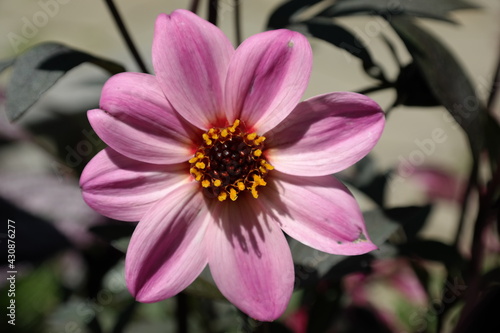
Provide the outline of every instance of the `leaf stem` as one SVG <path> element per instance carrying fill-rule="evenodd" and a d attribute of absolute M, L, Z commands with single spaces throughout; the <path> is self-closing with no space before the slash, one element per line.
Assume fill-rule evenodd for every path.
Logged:
<path fill-rule="evenodd" d="M 134 44 L 128 31 L 117 9 L 112 0 L 105 0 L 106 3 L 113 17 L 116 24 L 120 31 L 120 32 L 126 43 L 128 48 L 136 62 L 138 66 L 143 73 L 149 73 L 137 49 Z"/>
<path fill-rule="evenodd" d="M 192 0 L 190 7 L 190 11 L 194 13 L 197 13 L 199 5 L 199 0 Z"/>
<path fill-rule="evenodd" d="M 177 322 L 177 332 L 180 333 L 187 333 L 188 331 L 188 312 L 187 295 L 182 292 L 175 297 L 177 302 L 176 316 Z"/>
<path fill-rule="evenodd" d="M 218 0 L 209 0 L 208 3 L 208 21 L 215 25 L 217 25 L 218 9 Z"/>
<path fill-rule="evenodd" d="M 359 90 L 357 93 L 362 94 L 368 94 L 374 92 L 375 92 L 389 88 L 393 87 L 393 84 L 389 83 L 385 83 L 374 86 L 373 86 Z"/>
<path fill-rule="evenodd" d="M 492 81 L 491 89 L 490 92 L 487 103 L 487 107 L 490 112 L 492 111 L 492 110 L 496 95 L 497 95 L 498 89 L 500 86 L 500 57 L 499 57 L 494 77 Z"/>
<path fill-rule="evenodd" d="M 237 46 L 241 44 L 242 40 L 241 24 L 240 9 L 240 0 L 234 0 L 234 9 L 233 7 L 234 13 L 234 20 L 236 40 L 236 44 Z"/>

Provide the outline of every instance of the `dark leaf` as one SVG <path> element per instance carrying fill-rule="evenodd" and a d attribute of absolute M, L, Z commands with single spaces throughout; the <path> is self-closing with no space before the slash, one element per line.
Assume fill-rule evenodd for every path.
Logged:
<path fill-rule="evenodd" d="M 447 267 L 449 271 L 456 271 L 457 268 L 464 268 L 465 261 L 455 247 L 433 240 L 422 240 L 418 239 L 411 242 L 406 243 L 399 246 L 400 252 L 402 254 L 410 257 L 415 256 L 427 260 L 435 261 L 443 263 Z"/>
<path fill-rule="evenodd" d="M 124 223 L 118 224 L 99 225 L 90 227 L 89 230 L 96 235 L 107 241 L 111 241 L 126 237 L 130 238 L 135 229 L 136 225 L 135 223 L 125 222 Z"/>
<path fill-rule="evenodd" d="M 500 322 L 498 319 L 498 310 L 500 307 L 500 285 L 497 284 L 484 291 L 478 296 L 478 300 L 471 309 L 471 311 L 461 313 L 463 316 L 459 322 L 457 329 L 453 332 L 460 333 L 491 332 L 500 332 Z"/>
<path fill-rule="evenodd" d="M 16 250 L 16 264 L 23 262 L 38 263 L 65 249 L 69 248 L 72 246 L 70 241 L 54 227 L 51 223 L 22 210 L 0 197 L 0 205 L 4 227 L 3 231 L 0 235 L 0 241 L 4 253 L 7 253 L 7 246 L 8 240 L 7 235 L 13 232 L 15 238 Z M 9 219 L 15 222 L 8 224 L 15 228 L 8 233 L 7 219 Z"/>
<path fill-rule="evenodd" d="M 278 29 L 287 27 L 291 22 L 291 17 L 302 9 L 311 6 L 323 0 L 292 0 L 287 2 L 286 2 L 277 8 L 271 15 L 268 21 L 267 25 L 268 29 Z"/>
<path fill-rule="evenodd" d="M 98 58 L 83 52 L 75 50 L 61 44 L 55 43 L 42 43 L 28 50 L 16 58 L 13 68 L 12 76 L 7 86 L 7 115 L 11 121 L 17 119 L 30 107 L 51 87 L 68 71 L 85 62 L 91 63 L 100 67 L 113 74 L 125 71 L 124 67 L 113 62 L 104 59 Z"/>
<path fill-rule="evenodd" d="M 431 211 L 432 205 L 427 205 L 425 206 L 413 206 L 392 208 L 385 211 L 385 215 L 390 219 L 395 222 L 400 224 L 405 232 L 407 239 L 411 240 L 415 239 L 418 233 L 423 227 Z"/>
<path fill-rule="evenodd" d="M 362 61 L 363 67 L 366 73 L 372 77 L 387 82 L 380 67 L 374 63 L 371 56 L 363 42 L 352 33 L 340 26 L 332 23 L 330 21 L 324 22 L 317 20 L 312 20 L 305 23 L 310 33 L 315 37 L 326 41 L 348 52 Z"/>
<path fill-rule="evenodd" d="M 424 78 L 428 82 L 431 92 L 450 113 L 456 121 L 464 130 L 469 140 L 473 157 L 477 160 L 483 141 L 483 123 L 486 111 L 476 94 L 470 81 L 459 63 L 447 48 L 428 32 L 418 26 L 408 17 L 399 16 L 391 18 L 390 22 L 395 30 L 402 39 Z"/>
<path fill-rule="evenodd" d="M 395 85 L 397 96 L 394 106 L 400 105 L 413 106 L 437 106 L 441 104 L 434 95 L 431 90 L 428 83 L 424 78 L 420 69 L 414 62 L 412 62 L 401 69 Z"/>
<path fill-rule="evenodd" d="M 363 332 L 378 333 L 389 333 L 394 332 L 386 326 L 386 324 L 379 314 L 376 313 L 367 308 L 353 306 L 346 309 L 346 316 L 348 320 L 350 328 L 348 332 L 359 333 Z"/>
<path fill-rule="evenodd" d="M 268 327 L 262 329 L 262 331 L 257 330 L 256 333 L 262 332 L 285 333 L 293 333 L 293 331 L 289 328 L 283 324 L 277 321 L 267 323 Z"/>
<path fill-rule="evenodd" d="M 374 177 L 370 183 L 363 185 L 358 187 L 358 189 L 365 193 L 368 196 L 376 203 L 381 207 L 385 206 L 384 205 L 384 201 L 386 185 L 389 178 L 389 173 L 381 174 Z"/>
<path fill-rule="evenodd" d="M 341 306 L 340 302 L 341 300 L 340 293 L 334 291 L 340 287 L 333 285 L 327 290 L 323 290 L 323 292 L 317 292 L 313 297 L 313 302 L 308 313 L 309 317 L 307 321 L 307 333 L 329 332 L 329 328 L 334 320 L 338 315 Z"/>
<path fill-rule="evenodd" d="M 134 300 L 132 300 L 118 316 L 116 323 L 113 329 L 112 333 L 119 333 L 124 332 L 127 326 L 130 322 L 133 317 L 133 315 L 139 303 Z"/>
<path fill-rule="evenodd" d="M 321 15 L 330 17 L 357 14 L 375 14 L 390 18 L 399 15 L 405 15 L 429 18 L 450 22 L 454 21 L 448 16 L 452 10 L 478 8 L 476 6 L 464 1 L 458 0 L 441 0 L 437 1 L 433 0 L 400 0 L 396 1 L 392 0 L 339 0 Z"/>
<path fill-rule="evenodd" d="M 9 67 L 14 64 L 15 60 L 14 58 L 10 59 L 0 61 L 0 73 L 2 72 Z"/>
<path fill-rule="evenodd" d="M 492 173 L 495 173 L 495 170 L 499 167 L 500 157 L 500 126 L 497 120 L 488 112 L 485 128 L 486 142 L 486 147 L 488 151 L 491 170 Z M 500 224 L 499 229 L 500 231 Z"/>

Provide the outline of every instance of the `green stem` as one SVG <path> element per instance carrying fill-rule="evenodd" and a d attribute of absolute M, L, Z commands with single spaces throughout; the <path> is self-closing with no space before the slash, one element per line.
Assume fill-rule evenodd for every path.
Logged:
<path fill-rule="evenodd" d="M 194 13 L 197 13 L 199 4 L 199 0 L 192 0 L 190 8 L 190 11 Z"/>
<path fill-rule="evenodd" d="M 241 44 L 242 40 L 241 26 L 240 9 L 240 1 L 238 0 L 234 0 L 234 23 L 235 27 L 236 43 L 237 46 Z"/>
<path fill-rule="evenodd" d="M 208 21 L 215 25 L 217 25 L 218 9 L 218 0 L 209 0 L 208 3 Z"/>
<path fill-rule="evenodd" d="M 139 67 L 143 73 L 149 73 L 137 49 L 134 44 L 126 27 L 117 9 L 112 0 L 105 0 L 106 3 L 111 13 L 120 32 L 126 43 L 128 48 L 136 62 Z"/>

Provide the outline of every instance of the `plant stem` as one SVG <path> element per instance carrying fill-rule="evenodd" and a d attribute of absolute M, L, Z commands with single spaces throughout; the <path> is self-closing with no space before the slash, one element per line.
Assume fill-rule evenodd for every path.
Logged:
<path fill-rule="evenodd" d="M 218 0 L 209 0 L 208 3 L 208 21 L 215 25 L 217 25 L 218 7 Z"/>
<path fill-rule="evenodd" d="M 491 89 L 490 92 L 487 103 L 487 107 L 490 111 L 491 112 L 492 110 L 496 95 L 497 95 L 498 89 L 500 85 L 500 56 L 499 58 L 494 77 L 492 81 Z"/>
<path fill-rule="evenodd" d="M 194 13 L 197 13 L 199 4 L 199 0 L 192 0 L 190 7 L 190 11 Z"/>
<path fill-rule="evenodd" d="M 149 73 L 144 63 L 141 58 L 137 49 L 134 44 L 118 11 L 112 0 L 105 0 L 106 3 L 115 21 L 115 22 L 119 29 L 121 34 L 125 41 L 129 50 L 130 51 L 138 66 L 143 73 Z"/>
<path fill-rule="evenodd" d="M 241 44 L 242 40 L 241 26 L 240 9 L 240 1 L 238 0 L 234 0 L 234 23 L 235 27 L 236 43 L 237 46 Z"/>
<path fill-rule="evenodd" d="M 460 238 L 465 220 L 465 216 L 467 211 L 468 203 L 469 198 L 472 191 L 472 188 L 476 186 L 477 168 L 474 164 L 470 173 L 466 188 L 461 201 L 461 211 L 456 232 L 454 241 L 454 245 L 457 249 Z"/>
<path fill-rule="evenodd" d="M 362 89 L 362 90 L 357 91 L 357 93 L 362 94 L 368 94 L 374 92 L 375 92 L 389 88 L 393 87 L 393 85 L 388 83 L 384 83 L 382 84 Z"/>
<path fill-rule="evenodd" d="M 183 293 L 181 292 L 175 297 L 177 302 L 176 316 L 177 320 L 177 332 L 180 333 L 187 333 L 188 331 L 188 319 L 187 321 L 188 311 L 187 296 Z"/>

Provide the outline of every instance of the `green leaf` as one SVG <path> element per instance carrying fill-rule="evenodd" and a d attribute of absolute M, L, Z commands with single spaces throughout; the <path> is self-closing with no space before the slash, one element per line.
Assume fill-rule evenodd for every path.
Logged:
<path fill-rule="evenodd" d="M 275 10 L 271 15 L 266 26 L 270 29 L 278 29 L 287 27 L 291 22 L 291 17 L 298 12 L 303 9 L 322 1 L 323 0 L 292 0 L 286 2 L 277 8 Z"/>
<path fill-rule="evenodd" d="M 40 44 L 28 50 L 16 58 L 13 68 L 12 76 L 7 86 L 6 93 L 7 100 L 6 104 L 7 116 L 12 121 L 17 119 L 21 116 L 51 87 L 68 71 L 85 62 L 91 63 L 104 69 L 111 74 L 115 74 L 125 71 L 124 67 L 114 62 L 96 57 L 81 51 L 75 50 L 61 44 L 51 42 Z"/>
<path fill-rule="evenodd" d="M 408 240 L 412 240 L 415 239 L 417 234 L 424 226 L 427 219 L 430 214 L 432 206 L 430 205 L 426 205 L 424 206 L 416 206 L 398 207 L 389 209 L 385 211 L 385 215 L 390 219 L 395 222 L 401 225 L 405 233 Z"/>
<path fill-rule="evenodd" d="M 400 252 L 403 255 L 411 257 L 416 256 L 426 260 L 441 262 L 447 267 L 448 271 L 456 272 L 458 268 L 462 270 L 465 265 L 465 261 L 455 247 L 433 240 L 425 240 L 417 239 L 399 246 Z"/>
<path fill-rule="evenodd" d="M 331 17 L 365 13 L 381 15 L 385 17 L 393 17 L 399 15 L 407 15 L 435 19 L 450 22 L 455 22 L 448 16 L 451 11 L 459 9 L 468 9 L 477 8 L 477 6 L 461 0 L 400 0 L 396 1 L 392 0 L 338 0 L 335 4 L 325 11 L 323 15 Z"/>
<path fill-rule="evenodd" d="M 422 75 L 422 73 L 416 64 L 413 62 L 401 68 L 400 72 L 395 85 L 397 96 L 394 106 L 400 105 L 413 106 L 437 106 L 441 104 L 432 92 L 428 83 Z"/>
<path fill-rule="evenodd" d="M 353 34 L 344 28 L 329 21 L 325 22 L 318 20 L 312 20 L 305 23 L 310 33 L 315 37 L 326 41 L 348 52 L 362 61 L 363 67 L 367 74 L 374 78 L 387 82 L 383 73 L 380 67 L 374 63 L 371 56 L 363 42 Z"/>
<path fill-rule="evenodd" d="M 473 157 L 477 160 L 483 143 L 483 123 L 486 111 L 476 94 L 470 81 L 461 66 L 448 49 L 431 34 L 417 25 L 408 17 L 398 16 L 390 20 L 391 25 L 403 41 L 414 60 L 415 64 L 421 72 L 422 76 L 427 82 L 432 93 L 447 110 L 464 130 L 468 138 Z"/>
<path fill-rule="evenodd" d="M 88 230 L 100 237 L 108 241 L 118 240 L 122 238 L 130 238 L 135 229 L 136 225 L 135 223 L 125 222 L 122 224 L 117 224 L 99 225 L 93 226 Z"/>
<path fill-rule="evenodd" d="M 14 64 L 15 60 L 16 59 L 13 58 L 9 59 L 0 61 L 0 73 L 2 72 L 9 67 Z"/>

